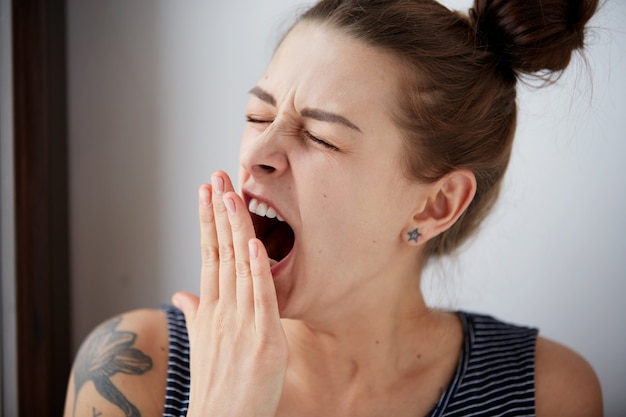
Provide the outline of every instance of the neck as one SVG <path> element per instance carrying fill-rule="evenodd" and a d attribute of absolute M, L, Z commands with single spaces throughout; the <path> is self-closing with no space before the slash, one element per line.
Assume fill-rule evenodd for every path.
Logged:
<path fill-rule="evenodd" d="M 399 285 L 395 290 L 390 286 L 374 289 L 375 297 L 352 295 L 359 300 L 348 300 L 339 307 L 321 314 L 314 314 L 315 320 L 283 320 L 290 350 L 290 370 L 306 377 L 307 382 L 313 384 L 317 383 L 337 393 L 369 382 L 397 381 L 403 374 L 412 374 L 421 366 L 427 364 L 442 337 L 441 333 L 445 331 L 445 326 L 441 326 L 441 314 L 428 309 L 419 290 L 419 280 L 414 280 L 413 286 Z"/>
<path fill-rule="evenodd" d="M 452 377 L 460 354 L 463 339 L 461 322 L 455 315 L 431 310 L 426 306 L 420 288 L 419 277 L 412 268 L 406 268 L 407 263 L 389 264 L 384 277 L 375 275 L 356 281 L 358 284 L 321 302 L 313 303 L 300 316 L 282 320 L 289 347 L 289 362 L 279 415 L 294 415 L 295 411 L 300 415 L 415 415 L 416 411 L 428 412 Z"/>

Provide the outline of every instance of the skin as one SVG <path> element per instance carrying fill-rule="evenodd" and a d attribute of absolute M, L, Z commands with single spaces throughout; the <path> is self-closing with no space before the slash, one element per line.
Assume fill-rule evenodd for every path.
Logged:
<path fill-rule="evenodd" d="M 471 171 L 456 170 L 434 184 L 419 184 L 406 178 L 399 168 L 403 152 L 401 133 L 391 119 L 397 91 L 398 69 L 392 57 L 321 26 L 301 22 L 282 42 L 267 70 L 251 92 L 241 150 L 240 195 L 225 172 L 215 172 L 199 192 L 202 263 L 200 296 L 179 292 L 172 300 L 186 316 L 191 344 L 191 402 L 189 416 L 217 415 L 240 416 L 404 416 L 427 415 L 451 379 L 461 351 L 462 327 L 454 314 L 431 310 L 425 305 L 418 282 L 423 265 L 423 244 L 451 226 L 468 206 L 477 187 Z M 602 416 L 600 387 L 594 372 L 580 356 L 562 346 L 541 338 L 537 345 L 536 381 L 537 416 Z M 167 330 L 162 312 L 143 310 L 129 313 L 104 328 L 108 332 L 130 331 L 133 346 L 152 362 L 133 373 L 117 372 L 108 379 L 142 415 L 161 415 L 167 362 Z M 262 242 L 256 239 L 247 204 L 252 195 L 271 204 L 292 227 L 296 237 L 292 255 L 272 267 Z M 121 401 L 107 399 L 95 389 L 94 377 L 102 374 L 97 367 L 85 367 L 86 355 L 79 353 L 68 387 L 66 415 L 123 415 Z"/>

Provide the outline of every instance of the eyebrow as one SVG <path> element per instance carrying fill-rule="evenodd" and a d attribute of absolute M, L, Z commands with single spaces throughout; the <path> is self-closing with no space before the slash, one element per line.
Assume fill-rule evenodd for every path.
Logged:
<path fill-rule="evenodd" d="M 251 94 L 255 96 L 261 100 L 273 106 L 276 106 L 276 100 L 274 96 L 257 86 L 254 86 L 249 92 L 249 94 Z"/>
<path fill-rule="evenodd" d="M 349 120 L 343 116 L 330 112 L 319 109 L 306 108 L 301 111 L 302 117 L 318 120 L 323 122 L 338 123 L 362 133 L 361 129 Z M 263 101 L 275 107 L 276 107 L 277 102 L 274 96 L 268 92 L 257 86 L 255 86 L 248 92 Z"/>

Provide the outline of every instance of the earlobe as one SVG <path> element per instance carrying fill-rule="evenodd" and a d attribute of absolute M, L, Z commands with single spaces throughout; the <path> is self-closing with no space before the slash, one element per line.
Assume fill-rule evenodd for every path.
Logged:
<path fill-rule="evenodd" d="M 476 182 L 474 174 L 468 170 L 457 170 L 445 176 L 440 180 L 432 185 L 431 192 L 425 204 L 418 209 L 412 217 L 411 222 L 405 230 L 406 242 L 413 244 L 422 244 L 450 228 L 465 211 L 471 202 L 476 192 Z"/>

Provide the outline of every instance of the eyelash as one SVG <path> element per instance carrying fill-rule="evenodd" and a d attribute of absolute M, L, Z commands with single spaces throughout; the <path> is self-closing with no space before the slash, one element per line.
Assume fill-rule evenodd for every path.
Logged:
<path fill-rule="evenodd" d="M 248 123 L 263 124 L 269 124 L 273 122 L 270 120 L 266 120 L 256 119 L 249 116 L 246 116 L 246 120 Z"/>
<path fill-rule="evenodd" d="M 337 147 L 313 135 L 307 131 L 303 131 L 303 135 L 308 139 L 314 142 L 319 144 L 324 147 L 328 149 L 336 151 L 339 150 Z"/>
<path fill-rule="evenodd" d="M 328 149 L 338 151 L 336 150 L 340 150 L 335 146 L 329 143 L 324 140 L 313 135 L 307 131 L 303 131 L 303 135 L 309 140 L 318 144 Z M 260 124 L 269 124 L 273 122 L 270 120 L 265 120 L 257 119 L 247 116 L 245 120 L 249 123 Z"/>

